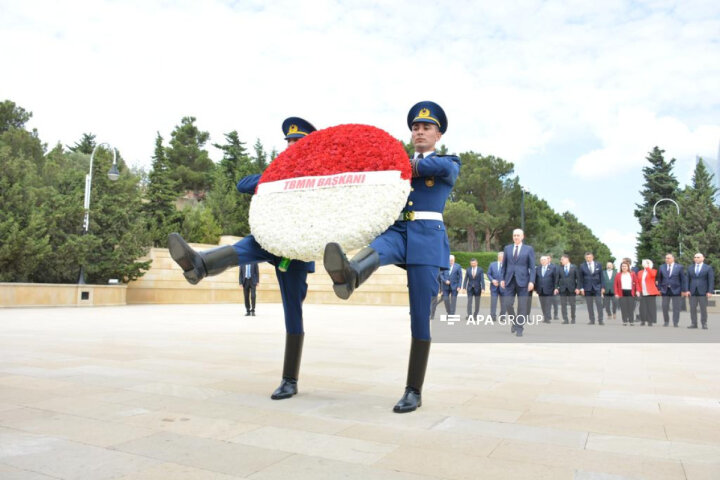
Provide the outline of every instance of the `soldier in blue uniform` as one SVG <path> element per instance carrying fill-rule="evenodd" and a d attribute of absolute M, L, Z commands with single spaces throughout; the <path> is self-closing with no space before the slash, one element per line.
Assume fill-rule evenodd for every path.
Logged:
<path fill-rule="evenodd" d="M 407 381 L 404 395 L 393 409 L 398 413 L 412 412 L 421 406 L 421 392 L 426 370 L 431 340 L 430 333 L 430 320 L 431 299 L 438 294 L 438 272 L 449 268 L 449 243 L 442 216 L 446 201 L 459 174 L 460 160 L 455 156 L 435 154 L 435 146 L 447 128 L 447 118 L 441 107 L 433 102 L 425 101 L 413 106 L 408 113 L 407 123 L 412 133 L 412 141 L 415 148 L 414 158 L 410 159 L 412 170 L 411 192 L 398 220 L 367 247 L 348 260 L 338 243 L 327 243 L 324 254 L 324 266 L 334 283 L 333 288 L 338 297 L 346 299 L 381 265 L 395 264 L 407 269 L 412 336 Z"/>
<path fill-rule="evenodd" d="M 263 249 L 251 234 L 231 246 L 224 246 L 200 252 L 194 251 L 179 234 L 174 233 L 169 236 L 169 250 L 172 257 L 182 268 L 187 281 L 192 284 L 196 284 L 205 277 L 219 274 L 228 268 L 243 264 L 262 262 L 266 261 L 275 266 L 276 274 L 281 292 L 286 328 L 286 340 L 282 378 L 280 385 L 272 394 L 271 398 L 276 400 L 289 398 L 296 394 L 304 335 L 302 309 L 302 305 L 307 293 L 307 274 L 315 271 L 314 262 L 291 261 L 286 271 L 280 271 L 278 267 L 281 258 Z M 290 117 L 283 122 L 282 127 L 288 147 L 315 130 L 313 126 L 302 118 Z M 237 188 L 240 193 L 254 194 L 261 175 L 255 174 L 244 177 L 237 184 Z"/>

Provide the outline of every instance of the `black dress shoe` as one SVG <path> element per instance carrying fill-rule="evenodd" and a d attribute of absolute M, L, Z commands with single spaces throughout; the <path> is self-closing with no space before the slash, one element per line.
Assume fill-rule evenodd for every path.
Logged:
<path fill-rule="evenodd" d="M 702 328 L 702 329 L 707 330 L 708 329 L 707 325 L 703 325 Z"/>
<path fill-rule="evenodd" d="M 255 316 L 255 312 L 253 310 L 251 313 L 251 316 Z"/>
<path fill-rule="evenodd" d="M 522 337 L 523 336 L 523 332 L 522 330 L 518 330 L 516 333 L 517 338 L 518 337 Z"/>
<path fill-rule="evenodd" d="M 271 395 L 271 399 L 275 400 L 284 399 L 290 398 L 298 393 L 297 384 L 297 380 L 283 378 L 280 385 Z"/>
<path fill-rule="evenodd" d="M 397 403 L 392 410 L 396 413 L 406 413 L 414 411 L 418 408 L 422 406 L 421 393 L 417 390 L 411 387 L 406 387 L 405 392 L 401 399 Z"/>
<path fill-rule="evenodd" d="M 513 323 L 513 325 L 511 325 L 511 334 L 516 332 L 516 327 Z"/>
<path fill-rule="evenodd" d="M 603 321 L 599 321 L 599 325 L 604 325 L 604 322 Z"/>
<path fill-rule="evenodd" d="M 596 323 L 594 321 L 590 321 L 589 323 L 588 321 L 588 325 L 593 325 Z"/>
<path fill-rule="evenodd" d="M 699 327 L 696 325 L 691 325 L 686 328 L 690 329 L 696 329 Z"/>
<path fill-rule="evenodd" d="M 564 324 L 569 324 L 569 321 L 565 320 L 561 323 Z"/>
<path fill-rule="evenodd" d="M 250 316 L 251 314 L 251 312 L 248 312 L 244 315 L 246 316 Z"/>
<path fill-rule="evenodd" d="M 665 327 L 669 327 L 669 323 L 664 323 L 663 326 Z"/>

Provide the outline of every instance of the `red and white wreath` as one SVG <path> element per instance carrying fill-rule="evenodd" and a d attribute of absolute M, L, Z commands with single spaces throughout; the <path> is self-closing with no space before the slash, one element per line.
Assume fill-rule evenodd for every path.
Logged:
<path fill-rule="evenodd" d="M 367 125 L 347 124 L 316 131 L 289 147 L 270 164 L 261 177 L 249 211 L 250 229 L 261 246 L 275 255 L 307 261 L 320 259 L 327 242 L 338 242 L 346 251 L 364 247 L 396 221 L 405 204 L 410 191 L 411 169 L 407 154 L 401 143 L 383 130 Z"/>

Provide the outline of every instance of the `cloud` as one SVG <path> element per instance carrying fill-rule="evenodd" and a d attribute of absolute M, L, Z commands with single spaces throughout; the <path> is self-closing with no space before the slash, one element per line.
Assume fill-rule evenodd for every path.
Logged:
<path fill-rule="evenodd" d="M 611 228 L 606 230 L 599 236 L 601 241 L 607 245 L 616 259 L 621 259 L 627 257 L 634 259 L 635 257 L 635 249 L 637 241 L 635 233 L 624 233 L 616 229 Z"/>
<path fill-rule="evenodd" d="M 635 170 L 646 165 L 646 155 L 656 145 L 666 151 L 665 159 L 676 158 L 685 166 L 699 154 L 705 158 L 714 158 L 720 135 L 720 126 L 703 125 L 691 130 L 684 122 L 669 116 L 659 117 L 647 110 L 640 108 L 621 108 L 612 122 L 601 127 L 596 132 L 602 141 L 603 147 L 581 155 L 574 163 L 572 173 L 580 178 L 589 179 L 597 179 L 618 176 L 630 170 Z"/>

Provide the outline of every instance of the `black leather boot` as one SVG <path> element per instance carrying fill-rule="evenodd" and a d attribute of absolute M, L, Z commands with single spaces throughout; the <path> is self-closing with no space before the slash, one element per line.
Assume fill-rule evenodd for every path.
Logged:
<path fill-rule="evenodd" d="M 325 248 L 324 255 L 324 266 L 334 283 L 333 288 L 337 296 L 342 299 L 348 299 L 356 288 L 366 281 L 374 271 L 379 268 L 380 262 L 378 253 L 370 247 L 366 247 L 356 254 L 352 260 L 348 260 L 340 245 L 336 243 L 328 243 Z"/>
<path fill-rule="evenodd" d="M 415 410 L 422 405 L 421 393 L 426 371 L 431 341 L 427 340 L 421 340 L 412 338 L 406 388 L 404 394 L 394 407 L 393 411 L 396 413 L 407 413 Z"/>
<path fill-rule="evenodd" d="M 284 358 L 283 376 L 279 387 L 272 393 L 271 398 L 276 400 L 289 398 L 298 393 L 297 384 L 299 376 L 299 372 L 304 336 L 304 334 L 287 334 Z"/>
<path fill-rule="evenodd" d="M 223 246 L 200 252 L 193 250 L 178 233 L 171 233 L 168 238 L 168 248 L 171 256 L 176 263 L 183 269 L 184 275 L 187 281 L 192 284 L 196 284 L 205 277 L 219 274 L 228 268 L 238 265 L 238 258 L 233 246 Z"/>

